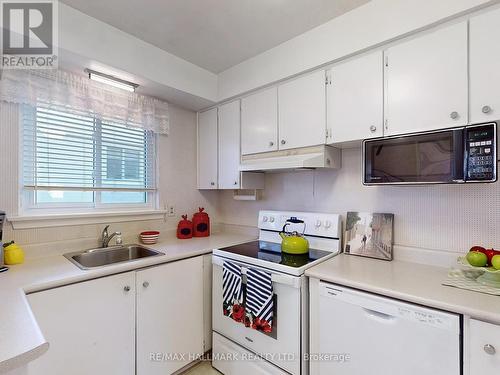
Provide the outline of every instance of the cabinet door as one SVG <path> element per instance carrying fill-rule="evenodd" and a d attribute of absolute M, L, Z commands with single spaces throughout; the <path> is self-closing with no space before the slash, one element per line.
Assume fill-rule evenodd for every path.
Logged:
<path fill-rule="evenodd" d="M 386 113 L 387 127 L 385 133 L 389 135 L 431 130 L 463 125 L 468 122 L 467 22 L 461 22 L 423 35 L 390 48 L 386 52 L 386 82 L 387 92 Z"/>
<path fill-rule="evenodd" d="M 218 148 L 217 125 L 218 119 L 217 108 L 212 109 L 198 114 L 198 189 L 217 189 L 218 171 Z"/>
<path fill-rule="evenodd" d="M 468 344 L 469 342 L 469 375 L 498 375 L 500 367 L 500 326 L 495 325 L 471 319 L 470 320 Z"/>
<path fill-rule="evenodd" d="M 213 272 L 212 259 L 212 254 L 207 254 L 203 256 L 203 303 L 204 305 L 203 310 L 204 332 L 204 346 L 203 351 L 206 352 L 212 349 L 212 276 Z"/>
<path fill-rule="evenodd" d="M 137 375 L 164 375 L 173 373 L 196 359 L 203 351 L 203 265 L 202 256 L 174 262 L 137 272 L 137 314 L 136 318 L 137 340 Z"/>
<path fill-rule="evenodd" d="M 219 125 L 218 129 L 219 149 L 219 180 L 219 189 L 236 189 L 240 187 L 240 174 L 239 170 L 240 160 L 240 101 L 238 100 L 219 107 Z"/>
<path fill-rule="evenodd" d="M 379 51 L 336 65 L 328 72 L 327 99 L 327 126 L 329 130 L 328 143 L 340 143 L 382 136 L 383 132 L 383 53 Z"/>
<path fill-rule="evenodd" d="M 326 102 L 325 71 L 321 70 L 279 85 L 278 89 L 279 127 L 279 148 L 280 150 L 324 144 L 326 140 Z"/>
<path fill-rule="evenodd" d="M 497 63 L 500 59 L 500 8 L 477 16 L 470 19 L 470 99 L 471 123 L 483 122 L 500 119 L 500 96 L 498 93 L 498 87 L 500 87 L 500 70 Z"/>
<path fill-rule="evenodd" d="M 271 87 L 271 88 L 261 91 L 241 99 L 241 150 L 243 155 L 272 151 L 278 150 L 277 140 L 278 132 L 277 118 L 278 120 L 277 87 Z"/>
<path fill-rule="evenodd" d="M 114 374 L 118 375 L 135 374 L 135 273 L 132 272 L 75 284 L 36 293 L 30 294 L 28 300 L 44 335 L 50 345 L 48 352 L 28 365 L 28 375 L 65 375 Z"/>

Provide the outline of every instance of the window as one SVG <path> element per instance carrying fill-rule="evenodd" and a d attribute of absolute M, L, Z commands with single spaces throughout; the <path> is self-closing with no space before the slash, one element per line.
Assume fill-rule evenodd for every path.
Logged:
<path fill-rule="evenodd" d="M 29 208 L 89 208 L 146 207 L 153 208 L 155 189 L 155 137 L 153 132 L 127 126 L 122 123 L 98 117 L 88 113 L 79 112 L 65 108 L 57 109 L 40 104 L 35 108 L 28 106 L 23 107 L 23 169 L 24 203 Z"/>

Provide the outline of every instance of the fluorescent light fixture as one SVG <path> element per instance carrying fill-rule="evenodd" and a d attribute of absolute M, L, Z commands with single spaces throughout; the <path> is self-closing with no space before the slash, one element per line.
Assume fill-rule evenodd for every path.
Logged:
<path fill-rule="evenodd" d="M 84 70 L 88 73 L 90 79 L 99 82 L 107 84 L 130 92 L 134 92 L 139 85 L 134 83 L 129 82 L 103 73 L 98 72 L 88 69 Z"/>

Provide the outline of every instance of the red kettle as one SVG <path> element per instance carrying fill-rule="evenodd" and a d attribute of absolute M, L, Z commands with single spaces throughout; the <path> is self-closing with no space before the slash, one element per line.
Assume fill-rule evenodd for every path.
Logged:
<path fill-rule="evenodd" d="M 193 233 L 194 237 L 206 237 L 210 235 L 210 220 L 208 214 L 205 212 L 203 207 L 200 207 L 198 212 L 194 214 L 192 219 L 193 225 Z"/>
<path fill-rule="evenodd" d="M 188 239 L 193 237 L 193 225 L 192 221 L 188 220 L 187 219 L 188 215 L 182 215 L 182 220 L 179 221 L 177 228 L 177 238 L 180 239 Z"/>

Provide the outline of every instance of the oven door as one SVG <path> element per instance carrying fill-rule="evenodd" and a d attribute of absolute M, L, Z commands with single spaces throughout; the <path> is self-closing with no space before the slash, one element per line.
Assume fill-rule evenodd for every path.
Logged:
<path fill-rule="evenodd" d="M 218 256 L 212 256 L 213 262 L 213 298 L 212 303 L 213 330 L 223 336 L 260 355 L 265 359 L 292 374 L 300 374 L 301 356 L 301 288 L 305 281 L 305 277 L 297 277 L 273 272 L 269 270 L 235 261 L 229 261 L 242 267 L 243 275 L 249 267 L 251 267 L 272 273 L 274 300 L 273 328 L 271 333 L 265 333 L 246 327 L 223 314 L 223 297 L 222 266 L 225 259 Z"/>
<path fill-rule="evenodd" d="M 445 183 L 464 183 L 464 127 L 447 130 L 368 140 L 363 141 L 363 184 L 368 185 L 391 184 L 422 184 Z"/>

